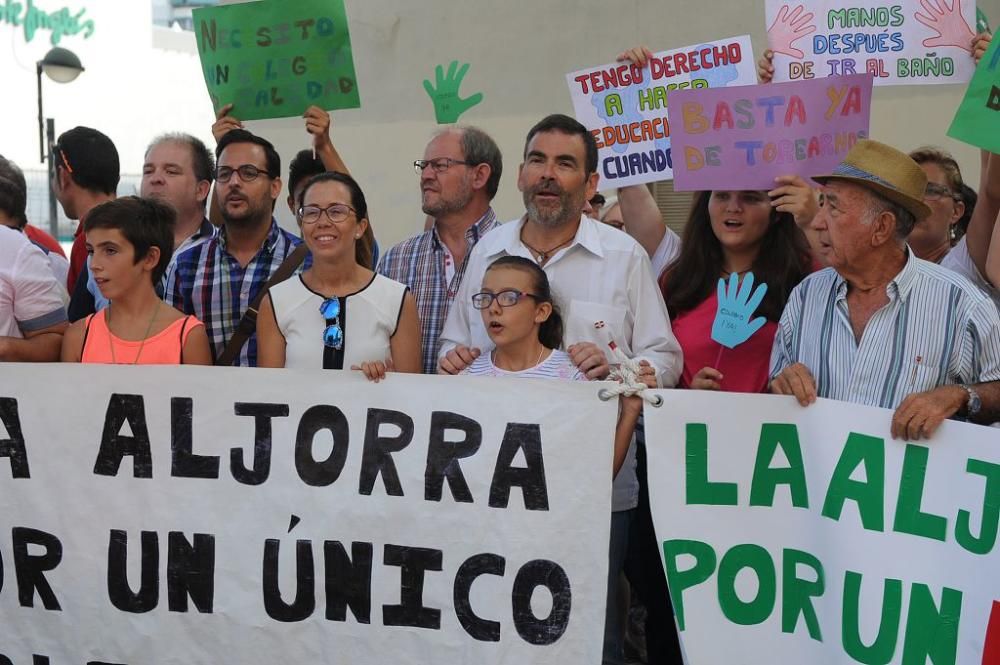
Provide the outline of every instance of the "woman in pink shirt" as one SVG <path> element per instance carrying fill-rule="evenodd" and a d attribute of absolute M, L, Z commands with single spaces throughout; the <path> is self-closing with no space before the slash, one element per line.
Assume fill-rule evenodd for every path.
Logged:
<path fill-rule="evenodd" d="M 697 193 L 684 234 L 679 255 L 660 276 L 660 284 L 671 319 L 673 331 L 683 350 L 684 366 L 678 387 L 736 392 L 766 392 L 771 349 L 779 318 L 791 291 L 813 268 L 807 241 L 789 213 L 776 211 L 766 191 L 708 191 Z M 763 316 L 767 322 L 743 343 L 731 349 L 713 340 L 711 334 L 718 307 L 717 285 L 720 279 L 728 281 L 735 273 L 741 283 L 745 275 L 751 271 L 756 284 L 767 283 L 767 292 L 754 316 Z"/>

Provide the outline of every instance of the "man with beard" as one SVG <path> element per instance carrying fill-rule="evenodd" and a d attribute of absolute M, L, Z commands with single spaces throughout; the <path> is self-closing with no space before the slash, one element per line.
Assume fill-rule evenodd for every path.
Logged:
<path fill-rule="evenodd" d="M 666 311 L 655 284 L 645 251 L 630 237 L 582 215 L 586 201 L 595 194 L 598 182 L 596 146 L 590 133 L 574 119 L 558 114 L 546 117 L 529 131 L 517 179 L 527 211 L 524 218 L 501 226 L 474 248 L 457 299 L 458 304 L 449 314 L 441 337 L 440 370 L 451 375 L 462 371 L 481 351 L 492 346 L 478 311 L 473 308 L 471 296 L 478 291 L 487 266 L 502 255 L 518 255 L 535 261 L 545 270 L 564 310 L 566 344 L 578 367 L 592 379 L 606 378 L 609 368 L 606 352 L 611 341 L 627 355 L 649 361 L 662 385 L 673 385 L 679 374 L 679 347 L 672 334 Z"/>
<path fill-rule="evenodd" d="M 429 229 L 391 248 L 382 258 L 377 269 L 380 273 L 409 287 L 415 296 L 421 322 L 423 371 L 432 375 L 436 371 L 440 335 L 452 302 L 462 283 L 471 250 L 483 236 L 498 225 L 490 203 L 497 193 L 502 170 L 502 156 L 499 148 L 489 135 L 475 127 L 452 127 L 439 132 L 427 145 L 423 158 L 413 163 L 420 178 L 423 212 L 435 221 Z"/>
<path fill-rule="evenodd" d="M 213 357 L 217 360 L 238 327 L 241 320 L 271 276 L 300 242 L 297 237 L 280 229 L 272 215 L 275 203 L 281 191 L 280 158 L 270 142 L 245 130 L 235 129 L 226 133 L 219 141 L 217 148 L 216 191 L 223 221 L 220 231 L 208 241 L 178 255 L 172 277 L 167 286 L 164 300 L 186 313 L 196 315 L 205 325 L 211 344 Z M 239 366 L 256 366 L 256 334 L 252 333 L 232 363 Z"/>
<path fill-rule="evenodd" d="M 177 257 L 187 250 L 206 242 L 213 236 L 215 229 L 206 217 L 206 205 L 214 175 L 214 157 L 201 140 L 188 134 L 173 133 L 159 136 L 152 141 L 146 151 L 140 190 L 140 196 L 159 199 L 173 207 L 177 215 L 174 230 L 174 253 L 164 278 L 164 286 L 171 277 Z"/>
<path fill-rule="evenodd" d="M 653 277 L 646 251 L 630 236 L 584 215 L 584 205 L 597 192 L 597 148 L 592 134 L 580 123 L 564 115 L 550 115 L 529 130 L 517 180 L 528 213 L 519 220 L 504 224 L 489 234 L 473 249 L 465 278 L 445 324 L 441 339 L 440 372 L 454 375 L 469 365 L 482 352 L 490 352 L 492 344 L 479 313 L 473 306 L 472 295 L 479 292 L 486 269 L 498 257 L 514 255 L 537 262 L 547 274 L 557 303 L 562 307 L 565 324 L 563 343 L 577 367 L 593 380 L 608 377 L 610 349 L 618 348 L 628 357 L 649 362 L 643 371 L 655 375 L 660 386 L 673 387 L 681 373 L 681 348 L 672 333 L 668 314 Z M 604 656 L 604 663 L 622 663 L 622 631 L 618 589 L 630 533 L 637 516 L 639 489 L 634 441 L 613 485 L 608 592 Z"/>

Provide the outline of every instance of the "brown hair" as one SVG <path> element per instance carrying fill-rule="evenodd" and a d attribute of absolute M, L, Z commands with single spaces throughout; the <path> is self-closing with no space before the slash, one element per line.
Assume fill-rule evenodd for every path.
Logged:
<path fill-rule="evenodd" d="M 949 188 L 955 196 L 961 196 L 964 182 L 958 163 L 950 153 L 940 148 L 929 146 L 924 146 L 909 153 L 910 157 L 919 164 L 930 163 L 936 164 L 944 171 Z"/>
<path fill-rule="evenodd" d="M 173 207 L 155 199 L 126 196 L 96 206 L 88 215 L 84 224 L 84 231 L 88 232 L 95 229 L 118 229 L 134 249 L 134 263 L 138 263 L 147 256 L 152 246 L 160 249 L 159 260 L 151 275 L 153 284 L 158 284 L 170 263 L 174 247 L 173 229 L 176 217 Z"/>
<path fill-rule="evenodd" d="M 712 229 L 708 207 L 712 191 L 703 191 L 696 194 L 684 233 L 679 257 L 664 270 L 658 281 L 671 319 L 698 306 L 715 290 L 723 268 L 723 249 Z M 778 321 L 792 289 L 809 273 L 810 257 L 806 240 L 789 213 L 778 212 L 772 208 L 769 227 L 762 240 L 752 267 L 757 282 L 767 283 L 768 289 L 757 313 L 770 321 Z"/>

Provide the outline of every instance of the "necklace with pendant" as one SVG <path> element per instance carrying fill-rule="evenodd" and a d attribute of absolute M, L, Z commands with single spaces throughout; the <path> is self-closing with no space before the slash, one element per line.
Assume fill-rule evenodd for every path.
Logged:
<path fill-rule="evenodd" d="M 564 240 L 546 250 L 541 250 L 531 245 L 523 239 L 523 230 L 522 228 L 521 241 L 532 253 L 536 260 L 540 265 L 545 263 L 555 251 L 569 244 L 576 236 L 576 231 L 570 236 Z"/>

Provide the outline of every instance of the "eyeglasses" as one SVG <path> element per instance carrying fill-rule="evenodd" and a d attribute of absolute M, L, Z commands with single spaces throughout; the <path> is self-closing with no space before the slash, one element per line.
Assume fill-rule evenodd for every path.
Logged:
<path fill-rule="evenodd" d="M 448 158 L 437 158 L 429 160 L 420 159 L 413 162 L 416 173 L 421 174 L 429 165 L 434 172 L 439 174 L 445 172 L 452 166 L 457 164 L 464 165 L 472 165 L 465 161 Z"/>
<path fill-rule="evenodd" d="M 216 181 L 222 183 L 227 183 L 231 178 L 234 173 L 238 173 L 239 178 L 242 182 L 247 183 L 254 181 L 262 174 L 272 178 L 276 176 L 251 164 L 244 164 L 235 169 L 228 167 L 219 167 L 216 172 Z"/>
<path fill-rule="evenodd" d="M 351 213 L 357 213 L 354 208 L 345 204 L 336 203 L 325 208 L 311 205 L 299 207 L 298 216 L 302 224 L 313 224 L 319 221 L 324 212 L 328 219 L 334 223 L 341 223 L 347 220 Z"/>
<path fill-rule="evenodd" d="M 933 183 L 928 183 L 925 190 L 923 198 L 929 201 L 937 201 L 947 197 L 957 201 L 960 198 L 947 187 Z"/>
<path fill-rule="evenodd" d="M 512 289 L 508 289 L 497 293 L 483 292 L 472 295 L 472 301 L 473 307 L 480 310 L 489 308 L 495 300 L 502 308 L 510 307 L 515 305 L 525 297 L 529 297 L 537 300 L 538 296 Z"/>
<path fill-rule="evenodd" d="M 344 335 L 339 318 L 341 311 L 341 305 L 339 297 L 333 297 L 325 300 L 320 306 L 319 310 L 326 323 L 326 327 L 323 334 L 323 341 L 325 346 L 339 351 L 343 348 Z"/>

